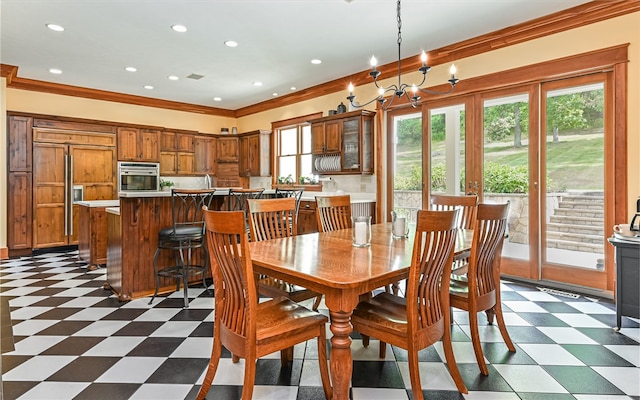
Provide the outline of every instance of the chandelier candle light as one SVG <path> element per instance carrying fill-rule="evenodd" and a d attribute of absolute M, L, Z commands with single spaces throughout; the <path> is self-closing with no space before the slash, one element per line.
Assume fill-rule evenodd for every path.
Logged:
<path fill-rule="evenodd" d="M 360 108 L 368 105 L 377 100 L 382 107 L 386 101 L 384 97 L 385 93 L 392 92 L 398 98 L 406 96 L 410 104 L 415 108 L 419 100 L 418 91 L 429 94 L 443 95 L 453 92 L 455 86 L 459 79 L 455 78 L 456 68 L 453 64 L 450 69 L 450 79 L 447 79 L 451 86 L 450 90 L 443 92 L 420 88 L 425 81 L 427 72 L 432 68 L 426 65 L 427 56 L 424 50 L 421 55 L 421 66 L 418 70 L 423 74 L 422 82 L 418 85 L 414 84 L 411 85 L 401 82 L 401 50 L 402 36 L 401 29 L 402 25 L 401 16 L 401 0 L 397 0 L 397 16 L 398 36 L 397 40 L 398 50 L 398 83 L 385 88 L 379 85 L 377 80 L 381 73 L 377 68 L 377 62 L 376 58 L 372 56 L 370 63 L 373 69 L 368 73 L 373 79 L 375 85 L 378 89 L 378 96 L 363 104 L 354 101 L 356 97 L 353 93 L 354 87 L 352 83 L 349 84 L 349 95 L 347 98 L 353 108 Z M 393 103 L 394 97 L 393 95 L 390 102 L 383 108 L 386 109 Z M 411 96 L 406 90 L 411 86 Z"/>

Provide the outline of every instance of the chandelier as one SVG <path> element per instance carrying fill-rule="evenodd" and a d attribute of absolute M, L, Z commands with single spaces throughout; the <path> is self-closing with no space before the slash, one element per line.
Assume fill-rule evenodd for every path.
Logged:
<path fill-rule="evenodd" d="M 459 79 L 455 78 L 456 69 L 454 64 L 450 69 L 450 78 L 448 81 L 452 87 L 447 91 L 443 92 L 420 88 L 425 82 L 427 73 L 432 68 L 426 65 L 427 56 L 424 50 L 421 55 L 421 67 L 418 69 L 423 75 L 422 81 L 418 84 L 409 85 L 401 82 L 401 52 L 402 34 L 401 30 L 402 26 L 401 15 L 401 0 L 397 0 L 397 17 L 398 35 L 397 39 L 398 51 L 398 83 L 385 87 L 379 85 L 378 78 L 381 74 L 377 67 L 377 60 L 373 55 L 370 62 L 372 69 L 369 74 L 373 79 L 374 84 L 378 89 L 378 96 L 363 104 L 354 101 L 356 97 L 353 93 L 354 87 L 352 83 L 349 84 L 349 95 L 347 98 L 353 108 L 358 108 L 365 107 L 377 100 L 385 110 L 391 105 L 396 97 L 401 98 L 405 95 L 411 106 L 415 108 L 420 98 L 417 92 L 422 92 L 428 94 L 442 95 L 451 93 Z M 384 96 L 387 92 L 392 92 L 391 100 L 385 105 L 386 100 Z"/>

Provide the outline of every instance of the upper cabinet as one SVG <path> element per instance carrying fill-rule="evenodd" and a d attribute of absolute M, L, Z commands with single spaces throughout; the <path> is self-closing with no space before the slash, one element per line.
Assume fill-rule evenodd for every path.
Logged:
<path fill-rule="evenodd" d="M 217 140 L 217 163 L 231 163 L 239 161 L 239 140 L 236 134 L 232 136 L 219 136 Z"/>
<path fill-rule="evenodd" d="M 160 148 L 159 144 L 160 138 L 160 130 L 123 127 L 118 127 L 117 134 L 118 141 L 117 145 L 118 161 L 125 161 L 160 162 Z"/>
<path fill-rule="evenodd" d="M 194 174 L 199 175 L 209 174 L 211 175 L 216 173 L 216 138 L 211 135 L 196 135 L 194 138 Z"/>
<path fill-rule="evenodd" d="M 194 144 L 195 134 L 192 132 L 187 132 L 169 131 L 165 130 L 160 133 L 160 173 L 164 175 L 194 175 L 195 171 L 195 142 Z"/>
<path fill-rule="evenodd" d="M 270 165 L 271 155 L 270 151 L 271 145 L 271 132 L 267 130 L 257 130 L 251 132 L 243 133 L 240 137 L 240 166 L 239 171 L 241 176 L 249 177 L 254 176 L 266 177 L 271 175 L 271 170 Z"/>
<path fill-rule="evenodd" d="M 342 174 L 373 173 L 373 120 L 376 112 L 364 110 L 329 116 L 309 121 L 311 125 L 313 164 L 313 172 L 317 174 Z"/>

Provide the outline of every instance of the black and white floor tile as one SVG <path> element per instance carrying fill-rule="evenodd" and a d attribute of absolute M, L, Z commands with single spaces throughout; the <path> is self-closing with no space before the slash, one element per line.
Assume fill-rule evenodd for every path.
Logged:
<path fill-rule="evenodd" d="M 182 309 L 182 292 L 159 298 L 150 306 L 147 298 L 121 303 L 110 292 L 103 289 L 105 269 L 90 271 L 77 258 L 77 250 L 4 260 L 0 265 L 0 295 L 9 298 L 16 350 L 2 354 L 2 391 L 5 400 L 124 399 L 173 400 L 194 398 L 202 381 L 212 345 L 214 299 L 204 288 L 189 289 L 190 309 Z M 458 394 L 446 367 L 442 346 L 438 343 L 420 353 L 420 370 L 425 399 L 542 400 L 552 399 L 607 400 L 640 399 L 640 325 L 638 320 L 624 317 L 621 333 L 614 332 L 615 310 L 611 301 L 580 296 L 573 298 L 506 280 L 502 285 L 506 324 L 518 351 L 509 354 L 496 326 L 488 326 L 483 319 L 480 331 L 490 372 L 488 377 L 480 375 L 472 349 L 467 315 L 462 312 L 454 312 L 453 340 L 456 359 L 470 394 Z M 406 352 L 396 348 L 388 352 L 385 360 L 378 359 L 378 341 L 364 349 L 358 335 L 354 334 L 352 348 L 354 362 L 352 392 L 353 400 L 412 399 Z M 258 361 L 254 399 L 323 399 L 318 373 L 316 344 L 310 341 L 295 348 L 293 364 L 280 368 L 279 353 Z M 244 359 L 233 365 L 228 351 L 221 363 L 207 399 L 239 399 L 241 395 Z"/>

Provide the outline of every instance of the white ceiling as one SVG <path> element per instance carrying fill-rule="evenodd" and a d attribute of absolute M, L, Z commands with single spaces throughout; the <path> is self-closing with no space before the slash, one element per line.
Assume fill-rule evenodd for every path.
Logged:
<path fill-rule="evenodd" d="M 289 94 L 293 85 L 299 90 L 369 69 L 369 58 L 375 54 L 381 65 L 397 60 L 396 0 L 32 0 L 0 0 L 1 31 L 0 63 L 18 66 L 18 77 L 233 110 L 273 98 L 273 93 Z M 402 4 L 403 58 L 441 47 L 588 2 L 583 0 L 405 0 Z M 183 24 L 189 29 L 186 33 L 177 33 L 169 28 L 175 24 Z M 45 27 L 49 22 L 65 27 L 64 32 L 55 32 Z M 236 40 L 240 46 L 231 49 L 223 44 L 227 40 Z M 200 80 L 186 79 L 189 74 L 204 75 Z M 134 73 L 124 71 L 125 66 L 135 66 L 138 71 Z M 50 67 L 64 71 L 59 75 L 50 74 Z M 320 66 L 309 63 L 312 58 L 322 59 Z M 253 81 L 263 81 L 263 87 L 252 86 Z M 179 81 L 168 80 L 169 75 L 179 76 Z M 153 85 L 153 90 L 144 89 L 143 85 Z M 458 77 L 464 80 L 464 71 L 459 71 Z M 222 101 L 214 102 L 213 97 L 221 97 Z"/>

